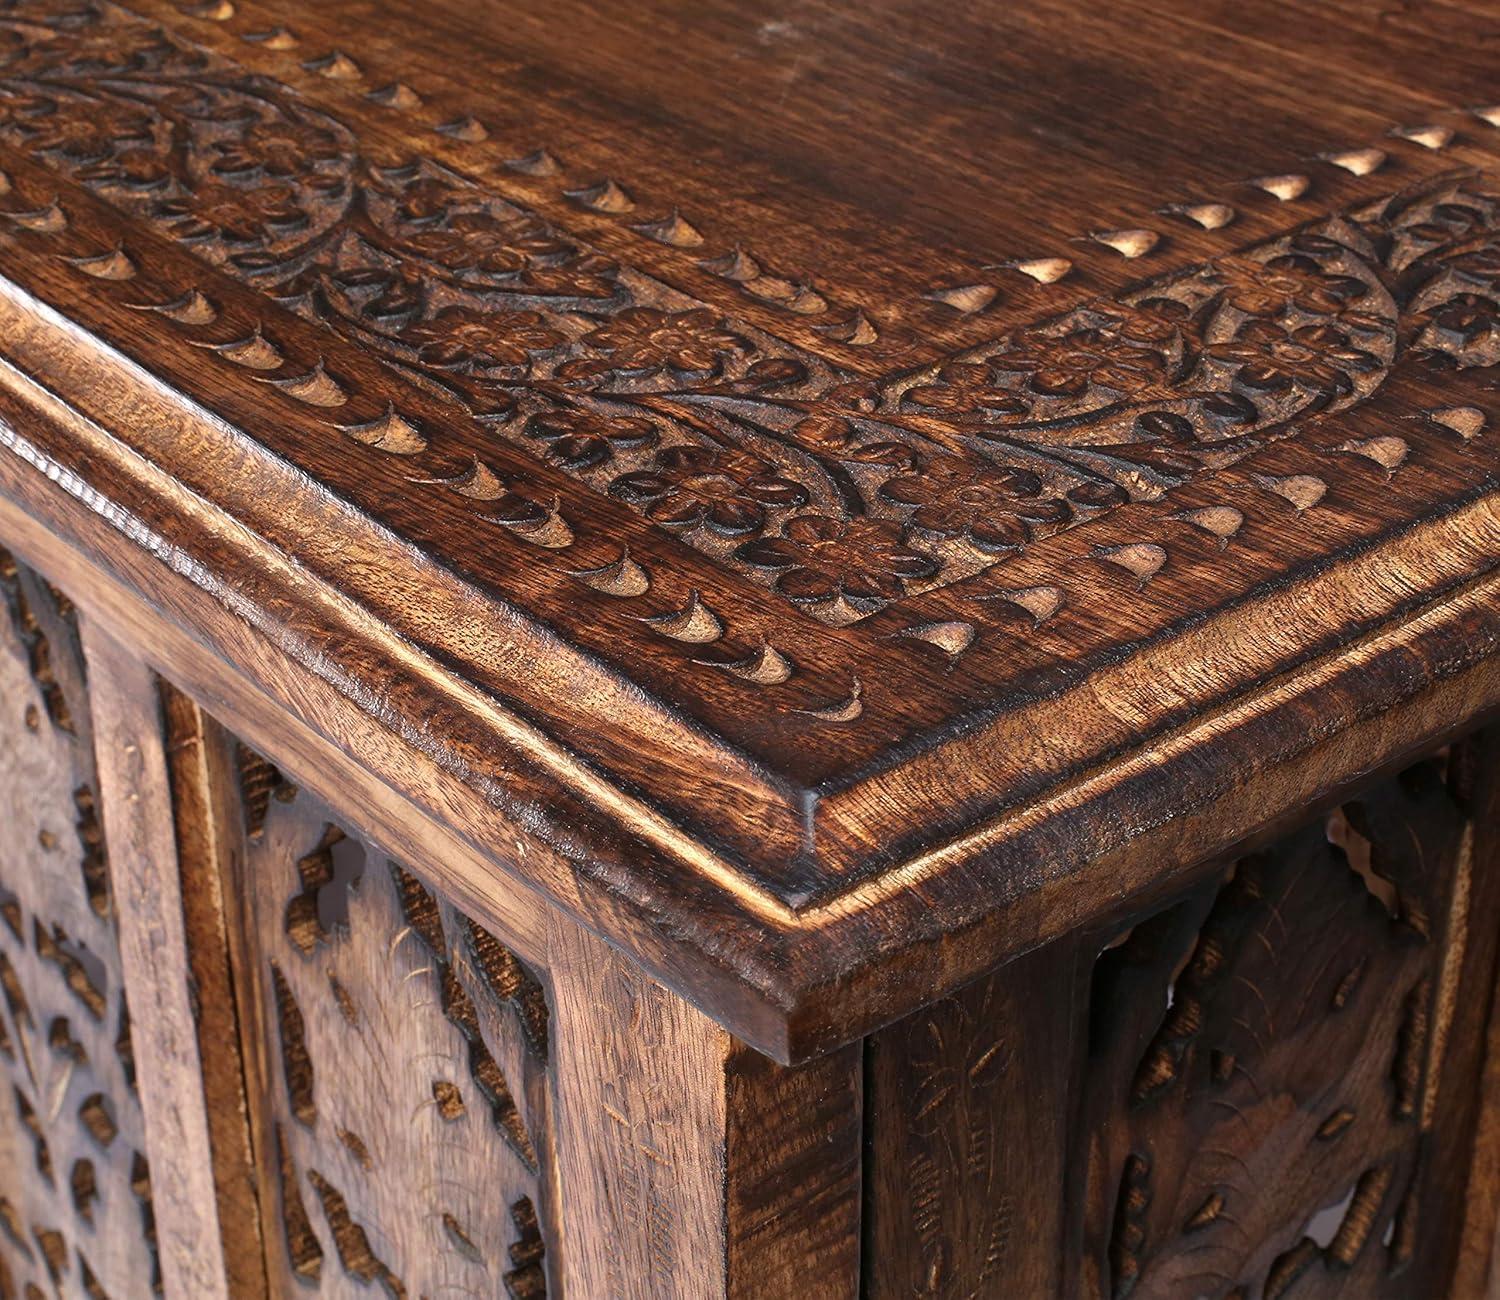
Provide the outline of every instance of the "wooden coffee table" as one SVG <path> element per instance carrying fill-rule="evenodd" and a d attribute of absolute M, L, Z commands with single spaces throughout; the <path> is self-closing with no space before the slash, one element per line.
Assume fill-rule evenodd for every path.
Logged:
<path fill-rule="evenodd" d="M 0 8 L 0 1238 L 0 1296 L 383 1296 L 1296 1300 L 1491 1296 L 1500 1177 L 1500 1029 L 1491 1017 L 1500 922 L 1500 689 L 1500 12 L 1491 4 L 1139 0 L 997 4 L 286 0 L 7 0 Z"/>

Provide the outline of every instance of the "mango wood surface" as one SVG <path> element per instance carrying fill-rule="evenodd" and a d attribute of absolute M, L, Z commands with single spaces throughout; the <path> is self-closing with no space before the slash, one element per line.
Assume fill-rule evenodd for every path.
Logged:
<path fill-rule="evenodd" d="M 1491 6 L 1265 5 L 957 6 L 939 24 L 917 6 L 562 6 L 338 3 L 15 0 L 0 15 L 0 482 L 17 544 L 47 573 L 79 565 L 120 610 L 231 664 L 234 686 L 278 701 L 394 798 L 432 812 L 465 848 L 453 876 L 481 895 L 513 876 L 630 954 L 742 1039 L 788 1061 L 853 1040 L 1136 895 L 1146 897 L 1366 772 L 1424 750 L 1498 701 L 1493 372 L 1500 359 L 1500 95 L 1487 54 L 1500 20 Z"/>

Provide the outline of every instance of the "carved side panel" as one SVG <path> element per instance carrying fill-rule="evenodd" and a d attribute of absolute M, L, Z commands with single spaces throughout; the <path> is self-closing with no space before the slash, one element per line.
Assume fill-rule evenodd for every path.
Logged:
<path fill-rule="evenodd" d="M 927 1300 L 985 1300 L 998 1296 L 1046 1297 L 1056 1294 L 1062 1237 L 1058 1188 L 1063 1177 L 1074 1017 L 1074 947 L 1066 942 L 1040 951 L 869 1038 L 867 1048 L 867 1181 L 864 1292 L 872 1300 L 923 1297 Z"/>
<path fill-rule="evenodd" d="M 0 551 L 0 964 L 0 1296 L 147 1297 L 160 1290 L 150 1183 L 112 901 L 107 848 L 98 816 L 92 736 L 75 621 L 67 598 Z"/>
<path fill-rule="evenodd" d="M 549 1010 L 543 986 L 497 938 L 436 897 L 415 874 L 341 830 L 326 807 L 241 745 L 237 749 L 244 845 L 236 890 L 241 916 L 240 979 L 250 992 L 247 1057 L 261 1078 L 264 1106 L 259 1125 L 270 1273 L 285 1288 L 294 1277 L 309 1294 L 341 1296 L 365 1291 L 393 1296 L 486 1295 L 538 1300 L 548 1295 L 551 1145 L 547 1093 Z"/>
<path fill-rule="evenodd" d="M 1491 958 L 1489 905 L 1469 923 L 1471 906 L 1488 887 L 1474 872 L 1474 827 L 1468 815 L 1477 773 L 1473 748 L 1463 746 L 1409 769 L 1333 815 L 1236 864 L 1230 875 L 1139 925 L 1097 960 L 1077 1174 L 1088 1183 L 1081 1294 L 1118 1300 L 1190 1296 L 1228 1300 L 1445 1295 L 1453 1231 L 1461 1219 L 1469 1140 L 1466 1123 L 1453 1120 L 1473 1104 L 1472 1045 L 1484 1018 L 1467 1015 L 1472 957 Z"/>

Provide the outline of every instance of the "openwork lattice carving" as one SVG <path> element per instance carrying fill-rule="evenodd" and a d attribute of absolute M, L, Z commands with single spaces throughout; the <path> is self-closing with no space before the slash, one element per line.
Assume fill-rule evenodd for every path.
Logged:
<path fill-rule="evenodd" d="M 0 551 L 0 921 L 0 1295 L 147 1296 L 160 1289 L 150 1182 L 111 899 L 107 848 L 96 810 L 92 733 L 71 603 L 41 579 Z"/>
<path fill-rule="evenodd" d="M 249 979 L 258 985 L 257 1024 L 270 1056 L 264 1141 L 274 1148 L 272 1235 L 290 1273 L 327 1295 L 344 1295 L 350 1283 L 371 1285 L 390 1295 L 507 1294 L 527 1300 L 545 1297 L 547 1260 L 539 1207 L 548 1205 L 544 1169 L 550 1142 L 546 1084 L 548 1007 L 541 983 L 496 937 L 437 897 L 414 875 L 339 829 L 326 808 L 244 747 L 238 749 L 247 835 L 244 875 Z"/>
<path fill-rule="evenodd" d="M 1222 884 L 1144 922 L 1100 958 L 1095 971 L 1085 1131 L 1088 1138 L 1090 1294 L 1113 1297 L 1266 1297 L 1411 1295 L 1419 1233 L 1441 1236 L 1463 1191 L 1452 1179 L 1430 1178 L 1422 1137 L 1430 1123 L 1451 1017 L 1469 865 L 1470 830 L 1461 801 L 1464 755 L 1457 751 L 1415 766 L 1338 814 L 1240 862 Z"/>

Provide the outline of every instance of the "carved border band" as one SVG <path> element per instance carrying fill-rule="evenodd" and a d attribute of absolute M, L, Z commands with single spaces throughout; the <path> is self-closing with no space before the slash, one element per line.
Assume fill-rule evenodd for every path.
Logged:
<path fill-rule="evenodd" d="M 333 367 L 296 361 L 273 329 L 230 319 L 202 292 L 145 304 L 180 328 L 187 344 L 317 412 L 378 455 L 398 458 L 413 490 L 447 493 L 611 602 L 640 599 L 660 580 L 624 548 L 602 558 L 582 501 L 557 489 L 557 472 L 637 514 L 742 579 L 773 591 L 817 623 L 844 627 L 950 587 L 970 596 L 965 618 L 917 619 L 898 632 L 957 657 L 993 622 L 1005 637 L 1051 618 L 1068 599 L 1068 574 L 1006 581 L 1046 538 L 1143 504 L 1227 546 L 1246 522 L 1242 507 L 1212 500 L 1173 511 L 1184 489 L 1213 483 L 1225 467 L 1369 399 L 1402 367 L 1487 368 L 1497 360 L 1500 263 L 1495 237 L 1500 199 L 1486 177 L 1463 171 L 1109 298 L 1096 299 L 918 370 L 866 381 L 685 297 L 425 158 L 389 157 L 338 118 L 116 9 L 20 2 L 5 13 L 0 138 L 50 171 L 90 190 L 278 306 L 316 322 L 450 409 L 461 439 L 391 402 L 372 418 L 343 418 L 354 393 Z M 708 666 L 761 689 L 786 684 L 799 665 L 785 646 L 815 628 L 798 619 L 749 640 L 691 586 L 643 618 L 645 627 Z M 46 238 L 68 230 L 67 204 L 18 182 L 0 202 L 12 230 Z M 856 652 L 846 678 L 788 703 L 815 718 L 851 723 L 865 708 Z M 1098 563 L 1140 587 L 1167 563 L 1167 548 L 1145 538 L 1099 545 Z M 136 280 L 138 261 L 126 246 L 58 254 L 101 292 Z M 1328 484 L 1315 474 L 1279 473 L 1256 480 L 1301 513 L 1317 506 Z M 1338 447 L 1394 475 L 1410 454 L 1407 440 L 1388 435 Z M 1458 405 L 1425 414 L 1466 446 L 1486 429 L 1486 410 Z M 1351 154 L 1339 164 L 1355 174 L 1378 163 Z M 339 81 L 339 55 L 317 70 Z M 516 451 L 540 468 L 515 472 Z"/>

